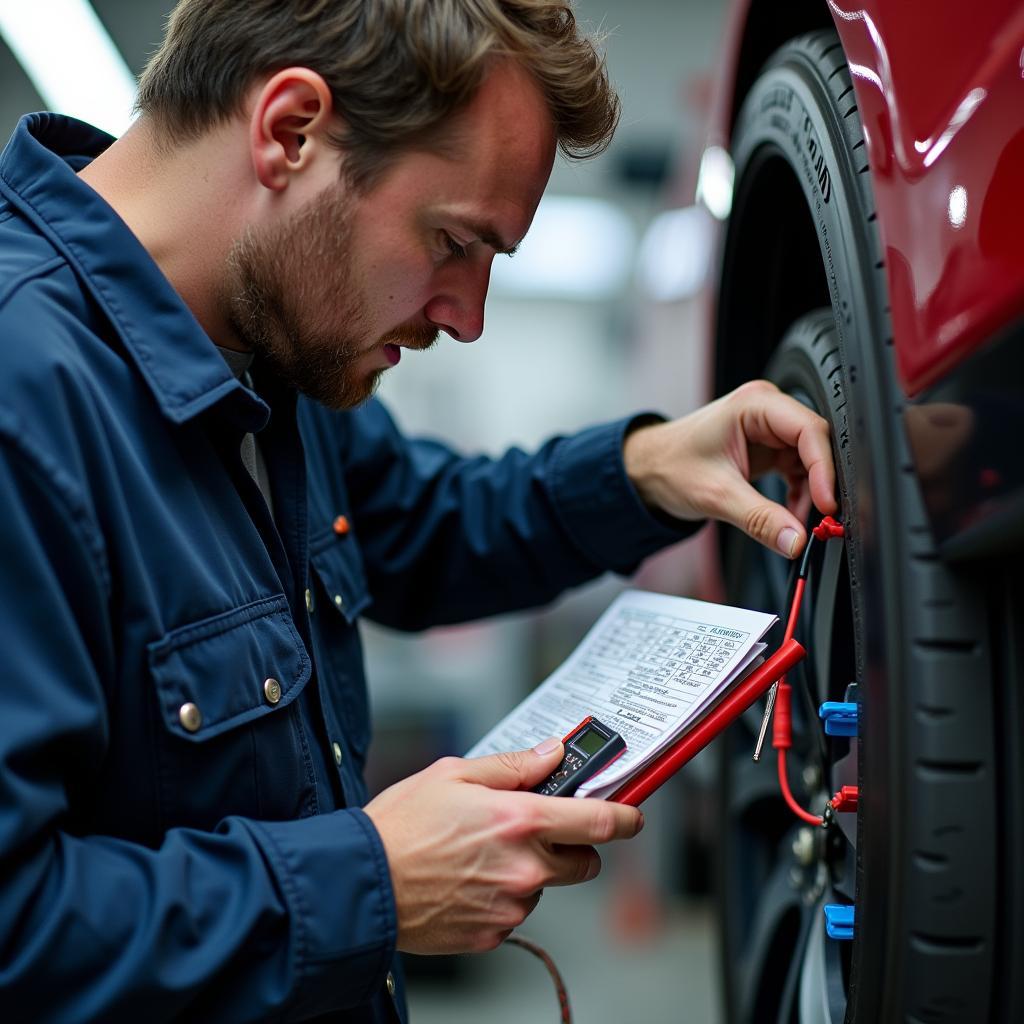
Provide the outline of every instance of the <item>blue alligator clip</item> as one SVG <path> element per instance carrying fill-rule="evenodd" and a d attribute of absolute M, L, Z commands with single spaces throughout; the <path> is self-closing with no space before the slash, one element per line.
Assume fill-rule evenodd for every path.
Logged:
<path fill-rule="evenodd" d="M 857 736 L 858 728 L 857 703 L 841 702 L 824 702 L 819 709 L 819 716 L 824 722 L 825 731 L 827 735 L 849 737 Z"/>
<path fill-rule="evenodd" d="M 840 940 L 852 940 L 854 932 L 855 906 L 846 904 L 825 904 L 824 909 L 827 933 L 830 938 Z"/>

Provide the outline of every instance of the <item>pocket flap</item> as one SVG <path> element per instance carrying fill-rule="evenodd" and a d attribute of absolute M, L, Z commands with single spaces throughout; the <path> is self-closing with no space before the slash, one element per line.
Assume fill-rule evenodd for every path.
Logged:
<path fill-rule="evenodd" d="M 149 664 L 156 686 L 161 713 L 167 728 L 179 737 L 199 743 L 288 705 L 302 689 L 311 674 L 311 661 L 294 626 L 285 596 L 279 595 L 179 627 L 148 646 Z M 195 704 L 199 716 L 181 714 L 185 704 Z M 187 728 L 183 718 L 194 728 Z"/>
<path fill-rule="evenodd" d="M 313 545 L 311 558 L 314 568 L 332 602 L 350 624 L 355 622 L 359 615 L 371 602 L 359 547 L 351 536 L 339 537 L 331 535 L 322 546 Z"/>

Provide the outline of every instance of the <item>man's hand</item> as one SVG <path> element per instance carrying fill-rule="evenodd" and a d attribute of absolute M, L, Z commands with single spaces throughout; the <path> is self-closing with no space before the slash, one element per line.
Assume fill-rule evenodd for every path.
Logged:
<path fill-rule="evenodd" d="M 545 886 L 586 882 L 598 874 L 601 860 L 591 844 L 635 836 L 643 825 L 642 815 L 634 808 L 599 800 L 543 796 L 521 791 L 537 785 L 560 764 L 564 748 L 552 739 L 532 750 L 472 759 L 445 758 L 382 792 L 364 808 L 381 836 L 390 867 L 398 915 L 398 949 L 418 953 L 478 952 L 495 948 L 533 911 Z"/>
<path fill-rule="evenodd" d="M 765 380 L 748 383 L 693 413 L 673 422 L 641 427 L 627 437 L 623 452 L 627 472 L 646 503 L 680 519 L 714 518 L 734 524 L 757 541 L 791 558 L 801 552 L 807 536 L 801 519 L 808 513 L 810 499 L 823 514 L 836 513 L 835 476 L 827 422 Z M 748 482 L 769 471 L 781 473 L 789 482 L 789 503 L 800 515 L 765 498 Z"/>

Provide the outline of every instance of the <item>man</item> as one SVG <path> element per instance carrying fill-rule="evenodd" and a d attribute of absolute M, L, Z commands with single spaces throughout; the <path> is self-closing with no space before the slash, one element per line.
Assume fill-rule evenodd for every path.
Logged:
<path fill-rule="evenodd" d="M 559 147 L 578 156 L 606 143 L 618 113 L 601 62 L 564 7 L 535 0 L 185 0 L 140 85 L 140 119 L 119 141 L 54 114 L 24 118 L 1 160 L 0 485 L 6 517 L 0 548 L 6 699 L 0 722 L 0 982 L 5 1020 L 389 1020 L 405 1014 L 394 954 L 492 948 L 532 910 L 543 886 L 584 882 L 599 870 L 594 844 L 635 835 L 643 820 L 633 808 L 523 793 L 552 770 L 562 754 L 557 740 L 506 757 L 441 761 L 367 802 L 361 771 L 370 734 L 356 620 L 361 612 L 411 630 L 538 604 L 607 569 L 626 572 L 707 515 L 729 520 L 791 557 L 806 540 L 799 520 L 749 487 L 750 475 L 774 468 L 833 511 L 831 459 L 826 424 L 764 383 L 753 383 L 676 424 L 642 416 L 490 462 L 403 438 L 370 393 L 404 348 L 428 348 L 440 331 L 466 343 L 480 336 L 490 263 L 526 234 Z"/>

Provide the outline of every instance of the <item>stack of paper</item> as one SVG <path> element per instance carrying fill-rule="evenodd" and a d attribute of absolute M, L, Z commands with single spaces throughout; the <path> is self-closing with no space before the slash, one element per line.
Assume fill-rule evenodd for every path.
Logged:
<path fill-rule="evenodd" d="M 605 798 L 702 718 L 756 662 L 767 645 L 759 641 L 778 619 L 774 615 L 631 589 L 623 593 L 600 618 L 567 660 L 466 754 L 471 757 L 530 747 L 549 736 L 563 736 L 589 714 L 625 737 L 628 749 L 621 757 L 580 787 L 575 795 Z"/>

